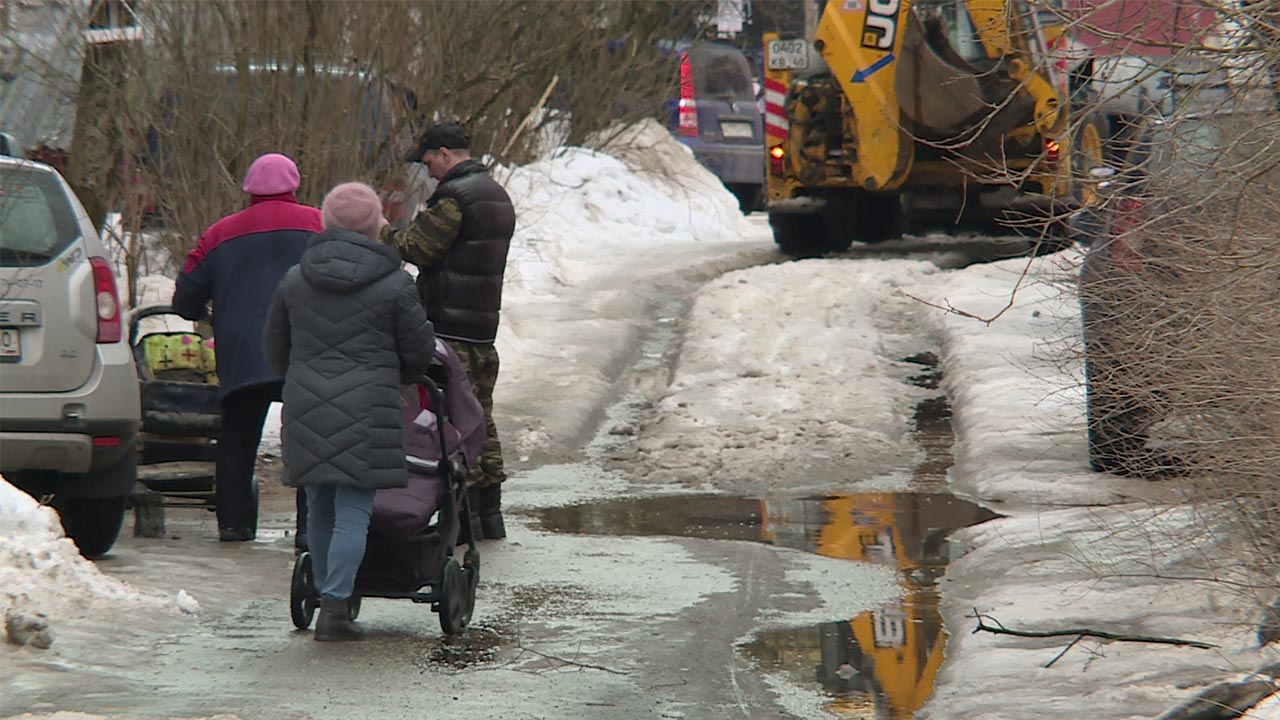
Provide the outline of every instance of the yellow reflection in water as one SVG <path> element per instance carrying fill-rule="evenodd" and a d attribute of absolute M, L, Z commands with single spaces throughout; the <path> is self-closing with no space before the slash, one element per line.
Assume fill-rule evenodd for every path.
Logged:
<path fill-rule="evenodd" d="M 765 501 L 763 533 L 773 542 L 802 530 L 812 550 L 825 556 L 895 566 L 904 591 L 903 598 L 844 622 L 832 622 L 792 634 L 789 641 L 773 637 L 773 654 L 792 655 L 788 663 L 778 656 L 779 664 L 812 663 L 819 681 L 832 698 L 827 710 L 843 717 L 909 720 L 927 699 L 944 654 L 945 641 L 934 583 L 951 557 L 946 537 L 952 530 L 993 518 L 993 513 L 945 494 L 873 493 L 841 495 L 820 501 Z"/>

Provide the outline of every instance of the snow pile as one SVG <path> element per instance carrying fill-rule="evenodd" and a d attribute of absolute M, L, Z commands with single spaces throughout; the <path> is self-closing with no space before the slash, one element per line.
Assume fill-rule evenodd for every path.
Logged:
<path fill-rule="evenodd" d="M 754 232 L 738 208 L 737 201 L 714 175 L 697 163 L 691 151 L 655 121 L 649 120 L 605 139 L 603 152 L 576 147 L 561 148 L 541 160 L 509 170 L 498 169 L 494 174 L 511 196 L 516 209 L 517 225 L 511 248 L 504 292 L 504 305 L 522 304 L 531 295 L 551 295 L 564 286 L 576 286 L 600 275 L 601 265 L 616 266 L 619 251 L 637 245 L 649 246 L 694 241 L 731 241 Z"/>
<path fill-rule="evenodd" d="M 1234 566 L 1202 511 L 1178 505 L 1167 485 L 1091 472 L 1087 464 L 1077 301 L 1063 283 L 1034 282 L 1021 288 L 1010 305 L 1010 294 L 1028 261 L 1017 259 L 947 273 L 911 292 L 920 298 L 988 318 L 1009 307 L 992 325 L 952 314 L 932 314 L 933 333 L 944 350 L 945 386 L 951 399 L 956 440 L 952 484 L 959 493 L 983 498 L 1005 517 L 954 534 L 952 540 L 973 549 L 952 563 L 943 582 L 942 611 L 951 639 L 930 699 L 918 718 L 1023 718 L 1028 707 L 1045 720 L 1086 716 L 1099 720 L 1155 717 L 1230 674 L 1276 661 L 1273 648 L 1258 648 L 1253 632 L 1258 612 L 1228 584 L 1169 579 L 1210 577 Z M 1036 639 L 972 632 L 974 609 L 1015 630 L 1054 631 L 1077 628 L 1202 641 L 1219 646 L 1212 650 L 1085 638 L 1063 654 L 1073 636 Z M 1033 261 L 1031 278 L 1062 278 L 1077 259 L 1063 254 Z"/>
<path fill-rule="evenodd" d="M 141 595 L 127 584 L 101 573 L 95 565 L 81 556 L 72 541 L 64 536 L 59 519 L 52 509 L 42 506 L 32 498 L 0 477 L 0 612 L 43 613 L 54 621 L 74 607 L 85 607 L 97 600 L 124 601 L 141 601 Z"/>

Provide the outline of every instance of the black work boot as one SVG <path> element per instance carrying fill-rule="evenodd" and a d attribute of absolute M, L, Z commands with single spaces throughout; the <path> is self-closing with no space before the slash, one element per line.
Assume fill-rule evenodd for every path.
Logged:
<path fill-rule="evenodd" d="M 255 540 L 255 532 L 253 528 L 240 526 L 234 526 L 232 527 L 223 527 L 219 529 L 219 540 L 222 542 L 245 542 Z"/>
<path fill-rule="evenodd" d="M 339 600 L 322 597 L 314 637 L 315 641 L 349 641 L 362 639 L 362 631 L 349 617 L 349 599 Z"/>
<path fill-rule="evenodd" d="M 485 539 L 501 539 L 506 537 L 505 525 L 501 510 L 501 484 L 494 484 L 478 489 L 478 506 L 477 511 L 482 532 Z"/>

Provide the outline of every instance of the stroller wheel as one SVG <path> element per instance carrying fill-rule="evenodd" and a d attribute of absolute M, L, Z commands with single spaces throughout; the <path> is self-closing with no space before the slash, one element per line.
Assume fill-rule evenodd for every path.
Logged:
<path fill-rule="evenodd" d="M 361 596 L 358 594 L 352 594 L 349 599 L 348 606 L 348 619 L 354 621 L 358 619 L 361 607 Z"/>
<path fill-rule="evenodd" d="M 290 596 L 290 608 L 291 618 L 296 628 L 305 629 L 309 627 L 313 619 L 318 603 L 314 583 L 311 558 L 309 553 L 304 552 L 296 558 L 292 578 Z"/>
<path fill-rule="evenodd" d="M 480 570 L 480 553 L 474 549 L 468 549 L 464 555 L 463 560 L 463 571 L 467 585 L 467 617 L 469 622 L 475 607 L 476 592 L 478 585 Z"/>
<path fill-rule="evenodd" d="M 443 569 L 441 581 L 441 597 L 438 604 L 439 621 L 443 632 L 447 634 L 456 634 L 462 631 L 470 621 L 471 609 L 468 602 L 469 594 L 467 580 L 461 567 L 457 561 L 451 558 L 446 561 Z"/>

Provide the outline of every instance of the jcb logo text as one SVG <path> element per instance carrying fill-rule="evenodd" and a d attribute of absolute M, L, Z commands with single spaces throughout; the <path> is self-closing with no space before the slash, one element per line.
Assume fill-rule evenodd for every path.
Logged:
<path fill-rule="evenodd" d="M 862 46 L 866 48 L 891 51 L 895 45 L 900 0 L 867 0 Z"/>

